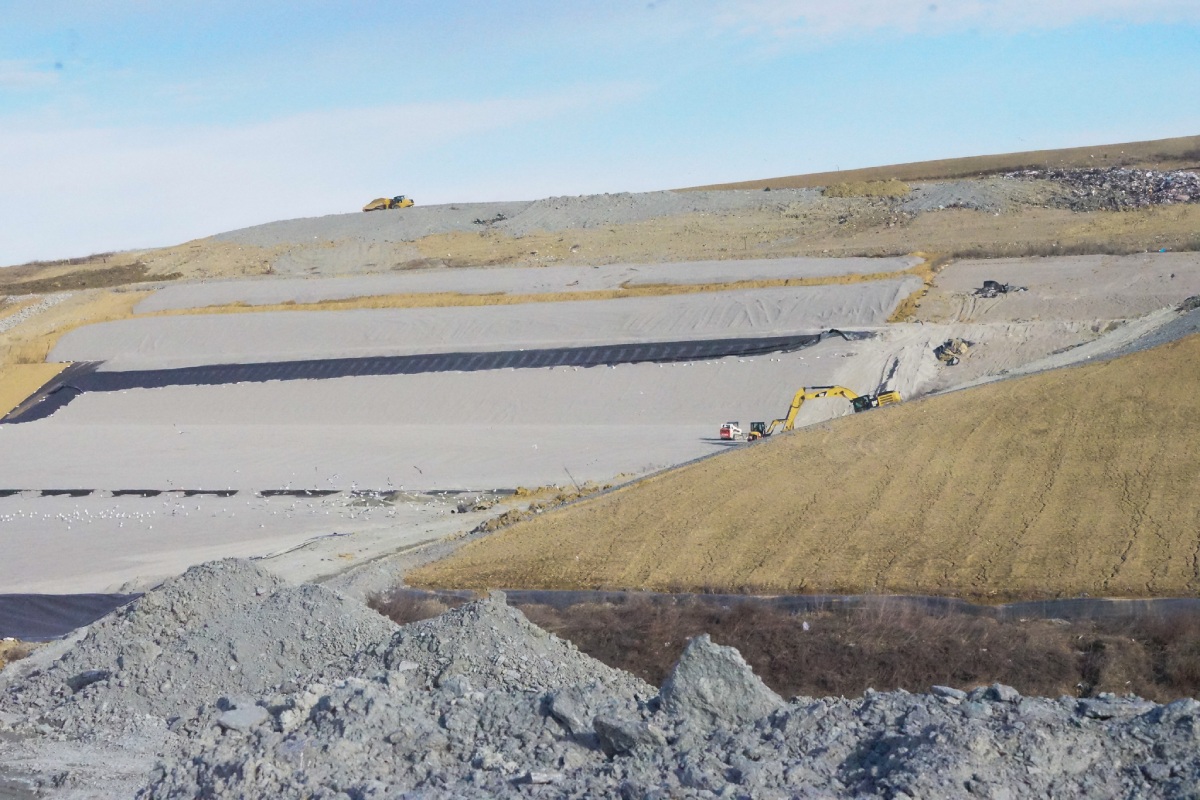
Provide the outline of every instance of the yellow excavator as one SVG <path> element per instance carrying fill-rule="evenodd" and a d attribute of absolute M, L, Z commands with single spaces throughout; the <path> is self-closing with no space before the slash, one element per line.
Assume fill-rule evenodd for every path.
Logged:
<path fill-rule="evenodd" d="M 414 205 L 414 200 L 403 195 L 399 195 L 391 198 L 378 198 L 365 205 L 362 210 L 365 212 L 377 210 L 384 210 L 410 207 Z"/>
<path fill-rule="evenodd" d="M 901 402 L 902 398 L 898 391 L 888 391 L 875 395 L 859 395 L 846 387 L 838 386 L 825 386 L 821 387 L 804 387 L 797 391 L 785 416 L 771 421 L 769 425 L 764 422 L 752 422 L 750 432 L 747 436 L 747 441 L 752 441 L 770 436 L 781 423 L 783 431 L 793 431 L 795 419 L 803 403 L 807 400 L 829 397 L 843 397 L 850 401 L 855 413 L 861 412 L 882 406 Z"/>

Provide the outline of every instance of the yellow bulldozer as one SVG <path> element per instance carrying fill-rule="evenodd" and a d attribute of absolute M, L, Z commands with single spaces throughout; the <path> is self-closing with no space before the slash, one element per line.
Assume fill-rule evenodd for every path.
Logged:
<path fill-rule="evenodd" d="M 829 397 L 843 397 L 850 401 L 855 413 L 859 413 L 885 405 L 901 402 L 902 398 L 898 391 L 888 391 L 875 395 L 859 395 L 846 387 L 838 386 L 825 386 L 821 387 L 804 387 L 797 391 L 785 416 L 781 418 L 773 420 L 768 424 L 764 422 L 752 422 L 750 432 L 747 436 L 747 441 L 753 441 L 770 436 L 780 424 L 784 432 L 793 430 L 796 417 L 803 403 L 807 400 Z"/>
<path fill-rule="evenodd" d="M 412 207 L 415 201 L 403 195 L 399 195 L 391 198 L 378 198 L 365 205 L 362 210 L 366 212 L 377 210 L 385 210 Z"/>

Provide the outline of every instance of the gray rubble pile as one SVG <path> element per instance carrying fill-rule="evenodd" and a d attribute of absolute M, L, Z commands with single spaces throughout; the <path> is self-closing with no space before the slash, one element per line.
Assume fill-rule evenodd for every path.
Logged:
<path fill-rule="evenodd" d="M 387 643 L 367 648 L 356 666 L 360 673 L 379 668 L 394 670 L 401 666 L 415 671 L 428 686 L 439 686 L 453 678 L 465 678 L 474 688 L 510 692 L 535 691 L 567 686 L 594 683 L 631 696 L 638 693 L 648 698 L 656 693 L 653 687 L 622 671 L 611 668 L 582 653 L 573 645 L 533 625 L 517 610 L 508 606 L 503 592 L 493 592 L 488 597 L 447 612 L 438 617 L 404 626 Z"/>
<path fill-rule="evenodd" d="M 397 626 L 364 606 L 318 585 L 288 586 L 246 560 L 230 559 L 197 566 L 93 625 L 87 635 L 60 660 L 27 679 L 5 687 L 0 697 L 0 710 L 12 713 L 37 712 L 37 723 L 64 735 L 88 737 L 144 724 L 193 717 L 224 693 L 262 694 L 288 681 L 310 682 L 315 676 L 346 675 L 351 663 L 366 646 L 388 639 Z"/>
<path fill-rule="evenodd" d="M 143 798 L 240 797 L 383 798 L 592 797 L 667 798 L 985 797 L 1000 798 L 1083 796 L 1178 797 L 1194 789 L 1200 774 L 1200 703 L 1185 699 L 1164 707 L 1133 698 L 1102 697 L 1094 700 L 1022 698 L 1012 687 L 996 685 L 967 692 L 938 686 L 928 695 L 868 692 L 864 698 L 795 699 L 786 704 L 758 681 L 736 652 L 703 639 L 689 647 L 660 697 L 646 702 L 593 687 L 535 692 L 481 691 L 458 679 L 431 690 L 407 668 L 261 699 L 258 722 L 245 730 L 224 725 L 218 715 L 188 745 L 182 757 L 159 765 Z"/>
<path fill-rule="evenodd" d="M 1200 786 L 1200 702 L 1188 699 L 1162 706 L 1132 697 L 1026 699 L 1009 686 L 995 685 L 967 692 L 940 686 L 925 694 L 867 692 L 862 698 L 781 698 L 762 683 L 736 650 L 696 636 L 660 690 L 596 661 L 530 623 L 497 593 L 431 620 L 397 628 L 364 607 L 318 587 L 285 587 L 247 562 L 225 561 L 198 567 L 103 621 L 59 661 L 6 683 L 0 727 L 13 726 L 25 750 L 62 739 L 92 742 L 89 758 L 52 762 L 53 778 L 40 781 L 48 795 L 84 783 L 79 770 L 93 769 L 86 797 L 109 785 L 113 796 L 152 798 L 403 798 L 600 797 L 763 798 L 858 797 L 907 798 L 1112 796 L 1158 798 L 1186 796 Z M 131 784 L 114 783 L 95 771 L 139 717 L 157 724 L 163 738 L 135 760 L 122 753 Z M 0 731 L 0 785 L 16 776 L 12 732 Z"/>
<path fill-rule="evenodd" d="M 1174 171 L 1166 172 L 1142 169 L 1111 168 L 1107 169 L 1066 169 L 1026 170 L 1010 173 L 1005 177 L 1029 180 L 1052 181 L 1069 190 L 1062 198 L 1061 204 L 1075 211 L 1108 210 L 1125 210 L 1159 205 L 1200 202 L 1200 174 L 1186 171 Z"/>

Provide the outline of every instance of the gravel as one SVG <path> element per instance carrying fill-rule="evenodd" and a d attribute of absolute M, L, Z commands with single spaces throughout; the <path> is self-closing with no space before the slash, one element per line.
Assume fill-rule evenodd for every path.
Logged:
<path fill-rule="evenodd" d="M 961 208 L 998 213 L 1014 210 L 1022 206 L 1050 204 L 1063 192 L 1060 188 L 1047 181 L 1022 181 L 1009 178 L 978 179 L 922 183 L 915 185 L 909 195 L 899 203 L 899 209 L 909 215 L 952 208 Z"/>
<path fill-rule="evenodd" d="M 286 587 L 245 561 L 222 561 L 198 567 L 99 623 L 56 662 L 6 679 L 0 729 L 0 781 L 38 786 L 49 796 L 368 798 L 615 797 L 906 798 L 1110 796 L 1160 798 L 1187 796 L 1200 781 L 1200 702 L 1186 698 L 1164 706 L 1129 696 L 1030 698 L 1000 684 L 969 690 L 934 686 L 929 694 L 868 691 L 862 698 L 779 698 L 759 682 L 736 651 L 697 637 L 660 691 L 594 660 L 532 625 L 497 593 L 436 618 L 397 629 L 362 606 L 313 586 Z M 103 750 L 48 766 L 31 778 L 5 749 L 14 732 L 30 738 L 16 749 L 62 740 L 114 743 L 139 717 L 164 730 L 157 756 L 119 754 L 136 778 L 132 792 L 106 774 Z"/>
<path fill-rule="evenodd" d="M 70 298 L 72 293 L 59 293 L 46 296 L 38 302 L 19 310 L 13 314 L 0 319 L 0 334 L 16 327 L 36 315 Z M 33 298 L 32 294 L 24 296 L 13 296 L 8 298 L 8 303 L 18 303 Z"/>
<path fill-rule="evenodd" d="M 816 201 L 820 195 L 815 189 L 766 191 L 733 191 L 624 193 L 551 198 L 529 201 L 420 206 L 391 211 L 345 214 L 281 221 L 219 234 L 212 238 L 218 241 L 264 247 L 345 241 L 364 243 L 411 242 L 429 235 L 456 232 L 478 232 L 490 227 L 517 237 L 536 231 L 554 231 L 622 224 L 687 213 L 720 213 L 764 207 L 786 208 L 791 203 Z"/>

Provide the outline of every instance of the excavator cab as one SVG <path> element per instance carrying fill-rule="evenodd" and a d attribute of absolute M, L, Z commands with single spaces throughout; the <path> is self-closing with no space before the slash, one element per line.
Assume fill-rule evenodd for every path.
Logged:
<path fill-rule="evenodd" d="M 855 413 L 859 413 L 877 407 L 877 400 L 874 396 L 868 395 L 854 397 L 851 400 L 851 404 Z"/>
<path fill-rule="evenodd" d="M 766 423 L 761 421 L 752 422 L 750 426 L 750 432 L 748 439 L 752 441 L 760 438 L 764 438 L 768 435 L 767 430 Z"/>

